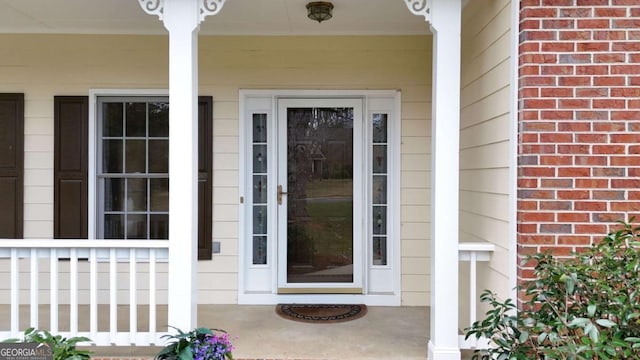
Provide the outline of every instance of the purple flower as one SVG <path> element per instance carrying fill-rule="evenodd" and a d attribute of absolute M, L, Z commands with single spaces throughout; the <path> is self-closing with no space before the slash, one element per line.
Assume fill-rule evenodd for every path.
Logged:
<path fill-rule="evenodd" d="M 231 357 L 231 353 L 234 349 L 229 338 L 227 333 L 214 333 L 210 334 L 205 334 L 199 339 L 195 340 L 191 346 L 191 349 L 195 360 L 224 360 Z"/>

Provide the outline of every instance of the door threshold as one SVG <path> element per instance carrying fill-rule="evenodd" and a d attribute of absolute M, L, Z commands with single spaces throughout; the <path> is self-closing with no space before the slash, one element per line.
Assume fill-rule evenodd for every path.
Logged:
<path fill-rule="evenodd" d="M 278 288 L 278 294 L 363 294 L 363 288 Z"/>

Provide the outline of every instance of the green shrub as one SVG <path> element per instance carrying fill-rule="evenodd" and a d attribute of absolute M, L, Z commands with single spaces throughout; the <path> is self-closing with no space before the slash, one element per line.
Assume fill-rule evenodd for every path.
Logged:
<path fill-rule="evenodd" d="M 623 228 L 606 236 L 603 240 L 568 259 L 556 259 L 548 251 L 527 257 L 525 261 L 533 261 L 535 279 L 523 282 L 519 287 L 525 301 L 518 307 L 509 299 L 502 301 L 490 291 L 485 291 L 480 298 L 482 302 L 488 303 L 490 309 L 483 320 L 475 322 L 470 328 L 465 329 L 467 338 L 472 336 L 489 338 L 493 343 L 490 349 L 475 352 L 473 359 L 498 359 L 502 360 L 541 359 L 640 359 L 640 227 L 633 227 L 629 223 L 621 222 Z"/>
<path fill-rule="evenodd" d="M 52 350 L 54 360 L 86 360 L 90 359 L 90 351 L 76 349 L 76 345 L 83 342 L 90 342 L 91 340 L 85 337 L 79 337 L 65 338 L 59 335 L 53 335 L 45 330 L 39 330 L 32 328 L 25 330 L 23 339 L 8 339 L 3 342 L 18 343 L 18 342 L 27 343 L 44 343 L 49 344 Z"/>

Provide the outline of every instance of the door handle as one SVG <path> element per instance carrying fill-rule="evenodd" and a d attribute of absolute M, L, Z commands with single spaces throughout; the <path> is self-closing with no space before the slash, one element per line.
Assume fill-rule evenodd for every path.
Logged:
<path fill-rule="evenodd" d="M 277 190 L 277 199 L 278 205 L 282 205 L 282 196 L 288 194 L 288 192 L 283 192 L 282 189 L 283 188 L 282 185 L 278 185 Z"/>

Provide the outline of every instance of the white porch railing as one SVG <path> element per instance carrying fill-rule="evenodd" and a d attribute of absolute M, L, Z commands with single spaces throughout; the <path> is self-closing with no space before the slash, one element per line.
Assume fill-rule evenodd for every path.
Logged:
<path fill-rule="evenodd" d="M 167 333 L 166 324 L 161 324 L 163 331 L 158 331 L 158 294 L 167 289 L 166 275 L 159 287 L 158 280 L 163 275 L 158 270 L 158 264 L 166 263 L 169 242 L 165 240 L 64 240 L 60 239 L 30 240 L 0 239 L 0 276 L 10 279 L 0 282 L 0 306 L 9 307 L 9 322 L 0 322 L 0 339 L 21 338 L 21 332 L 28 327 L 42 327 L 40 312 L 41 308 L 50 312 L 46 330 L 65 336 L 87 336 L 95 345 L 141 345 L 162 344 L 161 336 Z M 118 305 L 128 311 L 128 331 L 121 331 L 123 326 L 118 327 Z M 139 331 L 138 317 L 145 317 L 138 310 L 141 303 L 148 307 L 148 326 L 143 331 Z M 28 308 L 29 322 L 20 319 L 20 305 Z M 69 306 L 68 327 L 66 318 L 61 319 L 59 308 Z M 142 302 L 137 298 L 144 294 L 148 295 Z M 87 321 L 88 315 L 88 326 L 81 328 Z M 140 281 L 146 277 L 147 282 Z"/>
<path fill-rule="evenodd" d="M 163 344 L 161 337 L 167 333 L 166 323 L 160 324 L 162 331 L 158 331 L 158 294 L 167 289 L 166 277 L 159 267 L 165 265 L 168 253 L 168 241 L 164 240 L 42 240 L 24 240 L 0 239 L 0 276 L 4 276 L 6 280 L 0 280 L 0 294 L 9 294 L 0 298 L 0 306 L 9 307 L 9 321 L 0 322 L 0 339 L 18 338 L 27 327 L 42 327 L 40 312 L 42 306 L 50 312 L 46 329 L 62 336 L 87 336 L 96 345 L 103 346 L 110 345 L 137 346 Z M 469 325 L 477 320 L 477 262 L 488 262 L 495 247 L 491 243 L 459 243 L 459 258 L 461 262 L 469 262 Z M 488 340 L 471 338 L 467 340 L 461 335 L 459 341 L 460 349 L 471 349 L 488 347 Z M 148 326 L 143 330 L 138 330 L 139 304 L 148 305 Z M 128 332 L 118 327 L 118 313 L 121 306 L 128 310 Z M 67 327 L 60 326 L 60 306 L 69 306 Z M 20 305 L 29 308 L 22 312 L 30 321 L 20 320 Z M 80 323 L 86 323 L 85 313 L 88 317 L 88 329 L 81 328 Z M 146 299 L 139 301 L 140 293 L 148 294 Z M 164 279 L 159 287 L 158 278 Z M 147 276 L 146 283 L 139 280 Z"/>
<path fill-rule="evenodd" d="M 459 261 L 464 262 L 469 262 L 469 326 L 477 320 L 477 306 L 478 302 L 477 283 L 477 268 L 478 262 L 488 262 L 495 249 L 495 244 L 483 242 L 465 242 L 459 244 Z M 489 344 L 488 339 L 484 338 L 477 339 L 473 336 L 465 340 L 465 335 L 459 335 L 459 347 L 462 349 L 478 349 L 487 348 Z"/>

